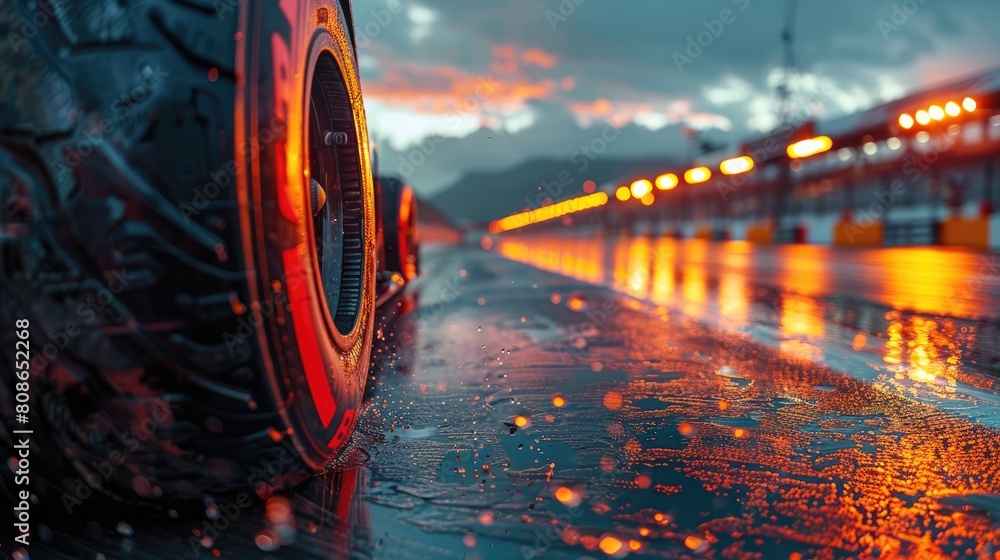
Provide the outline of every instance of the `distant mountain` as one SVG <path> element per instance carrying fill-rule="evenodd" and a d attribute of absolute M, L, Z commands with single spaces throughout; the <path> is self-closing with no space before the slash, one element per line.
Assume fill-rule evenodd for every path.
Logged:
<path fill-rule="evenodd" d="M 583 183 L 590 179 L 599 185 L 626 177 L 643 175 L 650 176 L 670 166 L 670 162 L 662 157 L 630 160 L 602 158 L 589 160 L 581 156 L 572 160 L 540 159 L 527 162 L 505 171 L 495 172 L 474 172 L 466 175 L 442 192 L 430 198 L 432 203 L 455 220 L 487 221 L 503 217 L 530 207 L 535 208 L 546 198 L 553 198 L 555 202 L 583 194 Z M 560 177 L 567 181 L 560 185 Z"/>
<path fill-rule="evenodd" d="M 451 219 L 447 214 L 443 212 L 432 203 L 422 199 L 418 201 L 418 220 L 421 225 L 437 225 L 454 228 L 455 227 Z"/>
<path fill-rule="evenodd" d="M 418 200 L 417 216 L 418 216 L 417 234 L 420 243 L 459 243 L 462 238 L 462 233 L 452 222 L 449 217 L 431 203 L 424 200 Z"/>

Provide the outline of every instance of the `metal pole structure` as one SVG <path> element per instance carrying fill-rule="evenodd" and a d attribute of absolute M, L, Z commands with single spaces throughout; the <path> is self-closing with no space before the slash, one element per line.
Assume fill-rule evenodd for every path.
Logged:
<path fill-rule="evenodd" d="M 791 90 L 793 86 L 792 77 L 796 73 L 794 51 L 794 36 L 793 32 L 796 7 L 796 0 L 786 0 L 786 16 L 781 38 L 783 47 L 783 63 L 782 80 L 778 87 L 779 105 L 779 119 L 778 130 L 792 126 L 794 118 L 791 105 Z M 774 190 L 773 213 L 773 230 L 772 234 L 777 242 L 781 227 L 781 221 L 785 208 L 786 198 L 792 190 L 789 166 L 790 162 L 782 161 L 779 178 Z"/>

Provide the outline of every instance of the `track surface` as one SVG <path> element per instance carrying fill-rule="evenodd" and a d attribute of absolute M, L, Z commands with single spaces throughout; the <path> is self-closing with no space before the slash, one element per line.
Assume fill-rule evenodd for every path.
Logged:
<path fill-rule="evenodd" d="M 247 507 L 198 508 L 150 519 L 89 501 L 70 523 L 37 531 L 30 558 L 214 558 L 497 558 L 708 557 L 819 558 L 850 557 L 993 558 L 1000 541 L 1000 464 L 997 460 L 996 347 L 988 335 L 995 326 L 956 306 L 922 309 L 850 286 L 877 286 L 890 265 L 855 283 L 810 290 L 809 278 L 830 280 L 840 273 L 802 272 L 798 281 L 780 273 L 798 267 L 796 258 L 754 255 L 733 246 L 676 244 L 632 238 L 568 245 L 565 240 L 516 238 L 492 248 L 431 247 L 423 255 L 424 277 L 408 289 L 408 312 L 382 328 L 366 407 L 351 451 L 331 473 L 318 476 L 306 487 L 264 499 L 250 491 Z M 959 278 L 920 279 L 922 289 L 947 290 L 978 272 L 978 256 L 965 255 Z M 992 305 L 991 281 L 984 275 L 986 290 L 939 295 L 940 300 Z M 872 258 L 842 256 L 857 270 L 902 254 Z M 205 523 L 230 518 L 225 529 L 202 540 Z M 772 267 L 759 274 L 739 260 Z M 885 280 L 898 294 L 913 290 Z"/>

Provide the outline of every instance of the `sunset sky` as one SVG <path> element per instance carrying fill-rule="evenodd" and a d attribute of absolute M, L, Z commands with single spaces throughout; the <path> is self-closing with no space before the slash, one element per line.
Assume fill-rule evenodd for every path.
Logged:
<path fill-rule="evenodd" d="M 565 158 L 612 123 L 623 129 L 619 139 L 609 146 L 605 157 L 685 156 L 684 126 L 702 130 L 707 137 L 731 143 L 775 125 L 776 93 L 782 65 L 781 34 L 786 0 L 414 0 L 354 0 L 361 70 L 370 130 L 381 147 L 383 173 L 406 172 L 420 194 L 439 192 L 469 170 L 500 170 L 536 157 Z M 850 0 L 822 2 L 800 0 L 795 28 L 800 109 L 821 118 L 845 114 L 930 86 L 1000 66 L 1000 3 L 995 0 Z M 420 162 L 410 170 L 402 162 L 407 159 Z"/>

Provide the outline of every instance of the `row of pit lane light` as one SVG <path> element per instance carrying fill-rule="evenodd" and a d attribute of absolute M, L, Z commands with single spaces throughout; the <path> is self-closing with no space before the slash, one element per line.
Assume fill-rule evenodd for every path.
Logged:
<path fill-rule="evenodd" d="M 609 199 L 607 193 L 597 192 L 536 209 L 524 211 L 491 223 L 488 229 L 495 234 L 557 218 L 573 213 L 605 205 Z M 646 179 L 635 180 L 630 186 L 618 186 L 614 197 L 623 202 L 635 199 L 648 207 L 654 203 L 654 190 L 669 191 L 679 186 L 682 178 L 686 185 L 697 185 L 710 181 L 714 172 L 707 166 L 699 166 L 687 170 L 681 176 L 668 172 L 659 176 L 653 181 Z M 926 126 L 936 121 L 943 121 L 946 117 L 955 118 L 965 112 L 971 113 L 977 109 L 977 103 L 972 97 L 966 97 L 962 102 L 950 101 L 942 105 L 932 105 L 925 109 L 918 110 L 912 115 L 906 113 L 899 115 L 898 122 L 903 129 L 909 130 L 917 126 Z M 818 136 L 790 144 L 787 148 L 787 156 L 792 159 L 802 159 L 829 151 L 834 144 L 830 136 Z M 739 156 L 721 161 L 718 171 L 727 176 L 737 175 L 751 171 L 756 165 L 750 156 Z"/>
<path fill-rule="evenodd" d="M 489 227 L 490 231 L 494 234 L 561 217 L 570 214 L 602 206 L 607 203 L 609 198 L 605 192 L 597 192 L 591 194 L 567 200 L 532 210 L 526 211 L 492 222 Z"/>
<path fill-rule="evenodd" d="M 644 179 L 635 181 L 629 186 L 619 186 L 615 193 L 617 199 L 624 202 L 633 198 L 640 201 L 647 206 L 653 203 L 654 182 Z M 739 156 L 722 161 L 719 166 L 720 172 L 724 175 L 736 175 L 747 172 L 754 168 L 755 164 L 754 160 L 748 156 Z M 698 166 L 685 171 L 682 176 L 685 183 L 689 185 L 696 185 L 709 181 L 712 176 L 712 170 L 704 166 Z M 663 191 L 671 190 L 680 185 L 680 179 L 675 173 L 666 173 L 655 178 L 655 189 Z"/>
<path fill-rule="evenodd" d="M 564 216 L 573 213 L 601 206 L 607 203 L 609 199 L 606 193 L 599 192 L 535 209 L 521 212 L 493 222 L 489 226 L 490 232 L 496 234 Z M 629 186 L 619 186 L 614 195 L 620 201 L 624 202 L 634 198 L 649 207 L 654 201 L 654 181 L 640 179 L 635 181 Z M 832 146 L 832 140 L 826 135 L 794 143 L 788 147 L 787 152 L 792 159 L 808 157 L 829 150 Z M 739 156 L 722 161 L 719 165 L 719 171 L 724 175 L 730 176 L 749 172 L 756 164 L 750 156 Z M 686 170 L 682 175 L 684 183 L 691 185 L 701 184 L 710 180 L 713 174 L 712 170 L 704 165 Z M 661 191 L 671 190 L 681 185 L 681 177 L 669 172 L 655 178 L 655 188 Z"/>
<path fill-rule="evenodd" d="M 937 121 L 942 121 L 947 118 L 956 118 L 964 112 L 970 113 L 975 111 L 977 107 L 977 101 L 970 97 L 965 97 L 960 104 L 958 101 L 949 101 L 942 106 L 935 104 L 926 108 L 920 109 L 912 114 L 906 113 L 901 114 L 898 119 L 899 126 L 908 131 L 916 126 L 926 126 Z"/>

